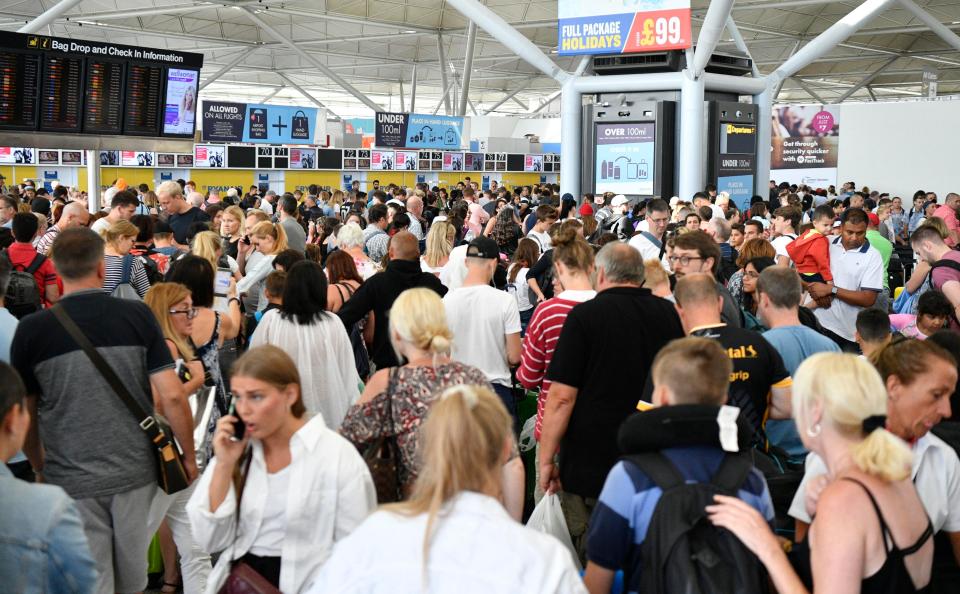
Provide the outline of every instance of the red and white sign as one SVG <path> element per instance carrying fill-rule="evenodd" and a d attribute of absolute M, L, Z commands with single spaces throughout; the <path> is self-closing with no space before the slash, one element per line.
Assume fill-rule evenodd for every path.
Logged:
<path fill-rule="evenodd" d="M 14 164 L 14 156 L 12 147 L 0 147 L 0 164 Z"/>

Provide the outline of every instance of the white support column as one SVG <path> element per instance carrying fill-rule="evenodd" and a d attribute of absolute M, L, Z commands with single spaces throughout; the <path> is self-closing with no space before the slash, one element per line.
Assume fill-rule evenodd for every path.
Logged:
<path fill-rule="evenodd" d="M 510 91 L 499 101 L 491 107 L 485 110 L 484 115 L 487 115 L 494 111 L 502 105 L 515 97 L 518 93 L 526 88 L 526 86 L 532 79 L 528 78 L 520 82 L 514 90 Z M 529 108 L 525 108 L 525 110 Z"/>
<path fill-rule="evenodd" d="M 826 103 L 822 97 L 801 79 L 796 77 L 791 77 L 798 85 L 804 91 L 810 95 L 813 99 L 822 104 Z"/>
<path fill-rule="evenodd" d="M 734 0 L 711 0 L 698 37 L 692 66 L 688 63 L 687 67 L 691 70 L 692 78 L 699 78 L 703 72 L 725 28 Z"/>
<path fill-rule="evenodd" d="M 463 74 L 462 87 L 460 93 L 460 99 L 457 114 L 462 117 L 466 115 L 466 110 L 473 67 L 475 48 L 477 33 L 477 27 L 475 23 L 471 21 L 468 28 L 468 33 L 466 45 L 466 51 L 463 69 Z"/>
<path fill-rule="evenodd" d="M 529 39 L 519 32 L 486 6 L 477 0 L 447 0 L 447 4 L 451 5 L 482 29 L 529 64 L 562 84 L 570 75 L 558 66 Z"/>
<path fill-rule="evenodd" d="M 761 74 L 757 65 L 752 56 L 751 52 L 734 21 L 731 15 L 727 17 L 726 26 L 727 30 L 733 39 L 736 47 L 748 57 L 751 61 L 752 73 L 755 78 L 760 78 Z"/>
<path fill-rule="evenodd" d="M 847 99 L 863 87 L 871 82 L 880 74 L 892 64 L 900 58 L 898 56 L 894 56 L 885 62 L 877 69 L 865 77 L 858 83 L 849 89 L 842 95 L 833 102 L 835 103 L 840 103 Z"/>
<path fill-rule="evenodd" d="M 525 111 L 529 110 L 529 105 L 520 100 L 517 96 L 515 96 L 511 98 L 511 100 Z"/>
<path fill-rule="evenodd" d="M 911 0 L 899 0 L 899 3 L 921 21 L 943 40 L 955 49 L 960 50 L 960 37 L 953 31 Z"/>
<path fill-rule="evenodd" d="M 434 109 L 433 114 L 436 115 L 439 111 L 442 106 L 446 103 L 450 93 L 453 89 L 455 85 L 455 82 L 450 82 L 447 86 L 441 99 L 436 108 Z"/>
<path fill-rule="evenodd" d="M 680 107 L 680 123 L 681 129 L 680 138 L 678 194 L 682 200 L 690 200 L 695 192 L 704 190 L 704 174 L 705 156 L 703 148 L 705 113 L 704 108 L 705 86 L 703 77 L 694 79 L 688 70 L 682 81 Z"/>
<path fill-rule="evenodd" d="M 269 35 L 289 48 L 304 60 L 317 68 L 335 83 L 359 100 L 373 111 L 382 111 L 382 107 L 378 105 L 315 57 L 307 53 L 292 41 L 268 24 L 253 10 L 246 7 L 242 7 L 248 18 Z"/>
<path fill-rule="evenodd" d="M 335 117 L 340 117 L 332 111 L 324 104 L 318 100 L 284 73 L 278 72 L 277 74 L 292 87 L 307 99 L 319 107 L 319 108 L 327 110 L 329 114 Z"/>
<path fill-rule="evenodd" d="M 399 88 L 400 108 L 400 112 L 402 113 L 406 112 L 405 104 L 405 100 L 403 88 L 403 81 L 402 78 L 399 82 Z"/>
<path fill-rule="evenodd" d="M 416 94 L 417 88 L 417 64 L 414 64 L 412 71 L 411 90 L 410 105 L 410 109 L 409 113 L 415 113 Z"/>
<path fill-rule="evenodd" d="M 63 14 L 68 10 L 81 3 L 84 0 L 61 0 L 60 2 L 43 12 L 30 22 L 21 27 L 17 32 L 22 33 L 35 33 L 39 31 L 44 27 L 53 23 Z"/>
<path fill-rule="evenodd" d="M 772 88 L 812 62 L 830 51 L 885 10 L 897 0 L 865 0 L 864 2 L 812 40 L 772 73 L 770 76 Z"/>
<path fill-rule="evenodd" d="M 528 115 L 531 115 L 539 113 L 556 100 L 562 93 L 562 89 L 548 95 L 549 96 L 543 99 L 541 104 L 534 108 L 529 109 L 527 112 Z"/>
<path fill-rule="evenodd" d="M 100 176 L 98 151 L 94 150 L 86 150 L 85 152 L 87 167 L 88 205 L 88 213 L 95 214 L 99 211 L 101 198 L 100 189 Z"/>
<path fill-rule="evenodd" d="M 198 92 L 202 90 L 238 65 L 260 47 L 254 46 L 241 52 L 215 73 L 204 80 L 199 86 Z"/>
<path fill-rule="evenodd" d="M 757 173 L 754 183 L 754 194 L 763 196 L 767 196 L 768 184 L 771 177 L 772 123 L 773 89 L 769 86 L 764 91 L 754 96 L 753 101 L 758 109 L 757 136 L 757 148 L 756 163 Z"/>
<path fill-rule="evenodd" d="M 445 91 L 441 102 L 445 108 L 446 114 L 451 116 L 451 104 L 449 98 L 450 87 L 448 82 L 447 69 L 448 68 L 446 60 L 442 36 L 440 32 L 437 33 L 438 55 L 439 67 L 441 78 L 441 83 Z M 437 114 L 436 110 L 433 114 Z"/>
<path fill-rule="evenodd" d="M 581 132 L 582 104 L 581 93 L 576 84 L 580 78 L 572 77 L 563 84 L 561 91 L 561 172 L 560 176 L 561 194 L 568 193 L 572 194 L 579 202 L 583 194 L 581 184 L 581 154 L 582 146 Z"/>

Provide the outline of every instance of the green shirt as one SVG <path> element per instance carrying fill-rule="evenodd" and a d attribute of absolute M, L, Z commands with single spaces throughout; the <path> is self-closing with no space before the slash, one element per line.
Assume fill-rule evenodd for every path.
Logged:
<path fill-rule="evenodd" d="M 866 233 L 866 238 L 870 245 L 876 249 L 881 254 L 885 273 L 883 276 L 884 289 L 888 289 L 888 274 L 886 274 L 893 249 L 893 245 L 890 241 L 883 237 L 879 231 L 875 229 L 869 229 Z"/>

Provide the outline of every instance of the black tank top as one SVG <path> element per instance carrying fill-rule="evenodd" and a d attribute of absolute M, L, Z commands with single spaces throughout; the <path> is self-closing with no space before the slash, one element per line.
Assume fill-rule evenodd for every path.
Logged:
<path fill-rule="evenodd" d="M 916 588 L 905 564 L 905 558 L 917 552 L 933 535 L 933 527 L 929 520 L 926 530 L 915 543 L 905 549 L 897 547 L 879 506 L 869 489 L 861 481 L 846 477 L 842 479 L 856 483 L 865 491 L 871 502 L 879 522 L 887 557 L 880 569 L 872 575 L 863 579 L 861 583 L 860 594 L 926 594 L 929 590 L 929 584 L 920 589 Z M 812 577 L 810 573 L 809 544 L 805 541 L 793 549 L 790 559 L 805 585 L 812 590 Z"/>

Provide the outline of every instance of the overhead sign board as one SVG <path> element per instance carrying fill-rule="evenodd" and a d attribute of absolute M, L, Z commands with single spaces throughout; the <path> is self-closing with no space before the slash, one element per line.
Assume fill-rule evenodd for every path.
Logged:
<path fill-rule="evenodd" d="M 558 54 L 563 55 L 604 54 L 620 54 L 690 48 L 692 44 L 690 0 L 684 0 L 562 0 L 558 0 Z"/>
<path fill-rule="evenodd" d="M 319 117 L 326 118 L 326 113 L 311 107 L 236 103 L 213 101 L 204 101 L 202 113 L 202 139 L 206 142 L 245 142 L 279 144 L 313 144 L 316 137 Z"/>
<path fill-rule="evenodd" d="M 463 124 L 463 117 L 384 112 L 377 112 L 375 119 L 375 147 L 437 148 L 456 149 L 461 147 Z"/>

